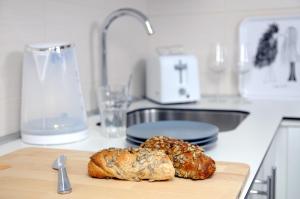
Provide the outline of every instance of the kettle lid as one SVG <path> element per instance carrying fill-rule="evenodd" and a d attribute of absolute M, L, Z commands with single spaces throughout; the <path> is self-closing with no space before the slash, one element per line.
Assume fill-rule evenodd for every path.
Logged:
<path fill-rule="evenodd" d="M 36 51 L 40 52 L 51 51 L 61 52 L 59 51 L 69 48 L 74 47 L 74 44 L 70 43 L 62 43 L 57 42 L 59 43 L 38 43 L 26 45 L 26 49 L 30 51 Z"/>

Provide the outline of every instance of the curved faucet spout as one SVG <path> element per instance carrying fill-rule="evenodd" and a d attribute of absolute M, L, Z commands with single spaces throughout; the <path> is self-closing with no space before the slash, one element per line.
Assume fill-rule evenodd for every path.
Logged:
<path fill-rule="evenodd" d="M 109 14 L 105 20 L 102 31 L 101 36 L 102 57 L 102 58 L 101 85 L 105 87 L 108 83 L 107 66 L 107 47 L 106 43 L 107 32 L 112 22 L 116 20 L 118 18 L 124 16 L 131 16 L 135 18 L 143 24 L 148 34 L 150 35 L 154 34 L 154 31 L 150 22 L 148 18 L 141 12 L 135 9 L 129 8 L 124 8 L 111 12 L 113 13 Z"/>

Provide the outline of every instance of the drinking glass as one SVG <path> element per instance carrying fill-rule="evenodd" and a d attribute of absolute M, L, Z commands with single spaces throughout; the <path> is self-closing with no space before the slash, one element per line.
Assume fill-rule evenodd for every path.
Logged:
<path fill-rule="evenodd" d="M 126 133 L 126 116 L 128 104 L 128 92 L 127 85 L 110 85 L 106 86 L 101 86 L 98 91 L 98 104 L 101 120 L 102 136 L 109 138 L 116 138 L 125 137 Z"/>
<path fill-rule="evenodd" d="M 221 79 L 226 69 L 226 51 L 224 46 L 220 43 L 216 43 L 211 46 L 208 59 L 208 67 L 209 69 L 212 73 L 213 80 L 216 86 L 216 89 L 215 96 L 217 100 L 220 100 L 220 89 Z"/>

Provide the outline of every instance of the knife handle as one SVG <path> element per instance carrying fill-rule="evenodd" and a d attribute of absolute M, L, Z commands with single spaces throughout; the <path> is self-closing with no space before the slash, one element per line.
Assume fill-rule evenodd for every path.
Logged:
<path fill-rule="evenodd" d="M 68 177 L 67 172 L 65 167 L 60 167 L 58 170 L 58 183 L 57 192 L 60 194 L 64 194 L 71 193 L 72 191 L 71 185 Z"/>

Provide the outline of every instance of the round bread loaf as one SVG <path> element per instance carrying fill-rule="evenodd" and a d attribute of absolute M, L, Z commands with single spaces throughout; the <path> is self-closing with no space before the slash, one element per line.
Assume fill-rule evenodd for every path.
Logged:
<path fill-rule="evenodd" d="M 175 172 L 176 176 L 186 178 L 195 179 L 195 180 L 208 178 L 213 175 L 216 169 L 215 161 L 208 156 L 204 154 L 204 150 L 200 146 L 191 144 L 187 142 L 180 140 L 171 138 L 164 136 L 155 136 L 145 141 L 141 146 L 142 148 L 146 148 L 154 150 L 163 150 L 169 157 L 173 163 L 174 169 L 175 167 Z"/>

